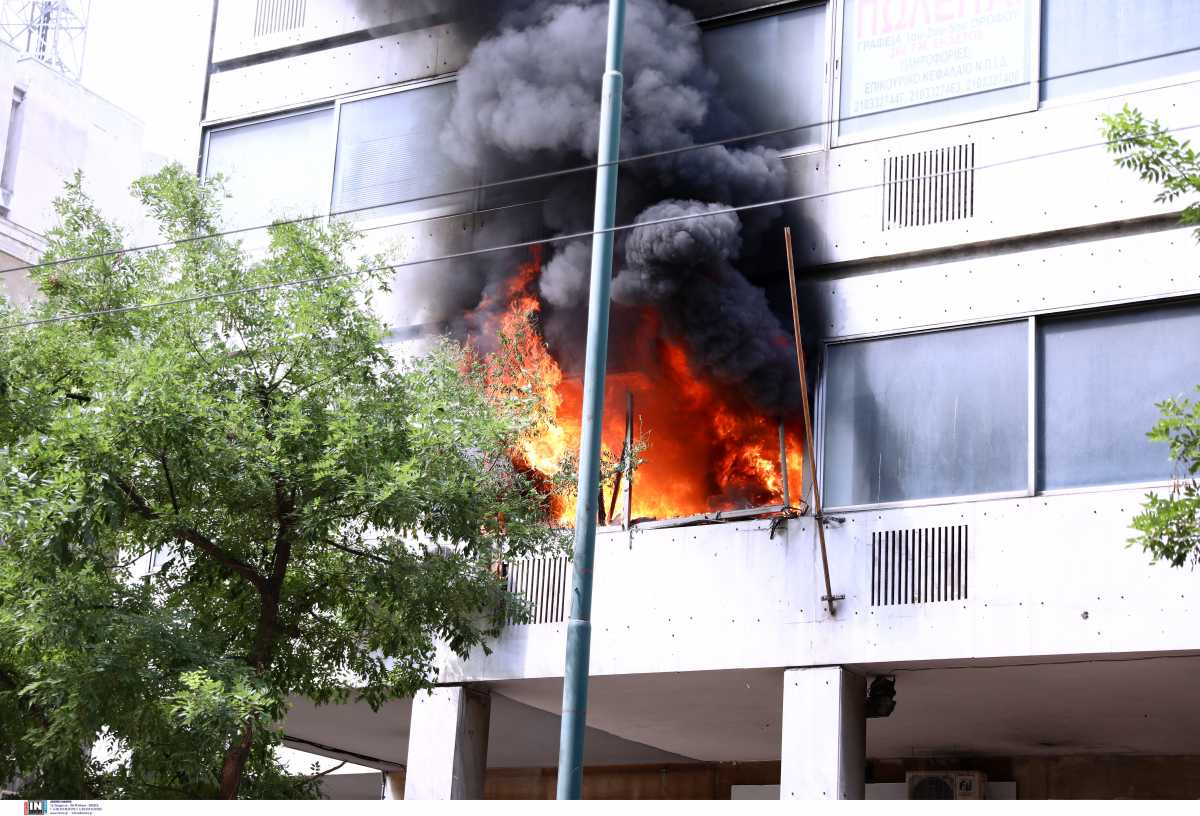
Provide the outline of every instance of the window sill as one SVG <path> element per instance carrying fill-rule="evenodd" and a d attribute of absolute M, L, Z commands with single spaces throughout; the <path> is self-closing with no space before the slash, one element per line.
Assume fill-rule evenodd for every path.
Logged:
<path fill-rule="evenodd" d="M 839 513 L 852 513 L 882 510 L 907 509 L 929 506 L 942 506 L 946 505 L 1031 497 L 1029 491 L 1022 489 L 1021 490 L 939 497 L 903 500 L 845 506 L 832 506 L 821 508 L 824 515 Z"/>
<path fill-rule="evenodd" d="M 899 501 L 836 507 L 832 506 L 823 508 L 824 515 L 843 514 L 900 509 L 911 509 L 991 501 L 1125 492 L 1169 489 L 1173 483 L 1172 479 L 1155 481 L 1069 487 L 1038 491 L 1034 493 L 1025 490 Z"/>

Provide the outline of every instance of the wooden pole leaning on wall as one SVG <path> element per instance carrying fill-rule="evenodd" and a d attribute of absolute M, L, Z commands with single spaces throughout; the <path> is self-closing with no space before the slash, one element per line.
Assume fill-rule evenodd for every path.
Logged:
<path fill-rule="evenodd" d="M 626 410 L 626 423 L 624 445 L 624 467 L 622 473 L 624 480 L 623 515 L 623 526 L 625 530 L 631 529 L 632 521 L 632 505 L 633 471 L 631 465 L 634 455 L 633 428 L 634 424 L 633 397 L 632 391 L 627 391 Z"/>
<path fill-rule="evenodd" d="M 838 599 L 832 592 L 824 527 L 824 522 L 815 455 L 814 438 L 807 386 L 806 370 L 800 324 L 794 260 L 790 227 L 785 227 L 784 231 L 789 287 L 791 299 L 796 358 L 798 370 L 805 434 L 805 445 L 804 458 L 808 461 L 812 482 L 814 519 L 818 533 L 826 594 L 822 598 L 826 603 L 831 616 L 836 615 L 834 603 Z"/>

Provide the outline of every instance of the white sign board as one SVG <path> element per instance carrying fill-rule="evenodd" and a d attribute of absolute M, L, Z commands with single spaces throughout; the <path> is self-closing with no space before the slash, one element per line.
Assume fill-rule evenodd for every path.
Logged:
<path fill-rule="evenodd" d="M 930 112 L 921 108 L 928 103 L 954 99 L 953 110 L 977 110 L 998 104 L 995 90 L 1012 89 L 1003 100 L 1019 98 L 1029 80 L 1031 27 L 1036 4 L 1030 0 L 846 0 L 843 28 L 841 119 L 846 120 L 918 106 L 904 113 L 905 118 L 929 118 Z"/>

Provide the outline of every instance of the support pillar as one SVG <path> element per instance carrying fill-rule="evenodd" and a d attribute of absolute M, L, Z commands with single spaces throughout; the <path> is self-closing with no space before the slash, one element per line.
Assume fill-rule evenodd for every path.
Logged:
<path fill-rule="evenodd" d="M 404 771 L 396 771 L 388 772 L 386 771 L 381 773 L 383 778 L 382 791 L 382 800 L 400 800 L 404 799 Z"/>
<path fill-rule="evenodd" d="M 413 702 L 409 734 L 408 762 L 405 775 L 404 799 L 483 799 L 490 714 L 490 693 L 461 686 L 449 686 L 418 693 Z"/>
<path fill-rule="evenodd" d="M 785 670 L 784 679 L 780 799 L 863 799 L 865 795 L 865 751 L 866 735 L 865 712 L 866 683 L 864 678 L 841 667 L 816 667 Z"/>

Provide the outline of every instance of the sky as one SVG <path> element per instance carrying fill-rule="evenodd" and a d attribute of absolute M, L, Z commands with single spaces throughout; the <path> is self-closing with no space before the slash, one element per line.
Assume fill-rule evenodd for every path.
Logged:
<path fill-rule="evenodd" d="M 195 167 L 200 138 L 199 120 L 213 4 L 211 0 L 91 0 L 82 74 L 82 85 L 141 119 L 146 126 L 145 149 Z"/>

